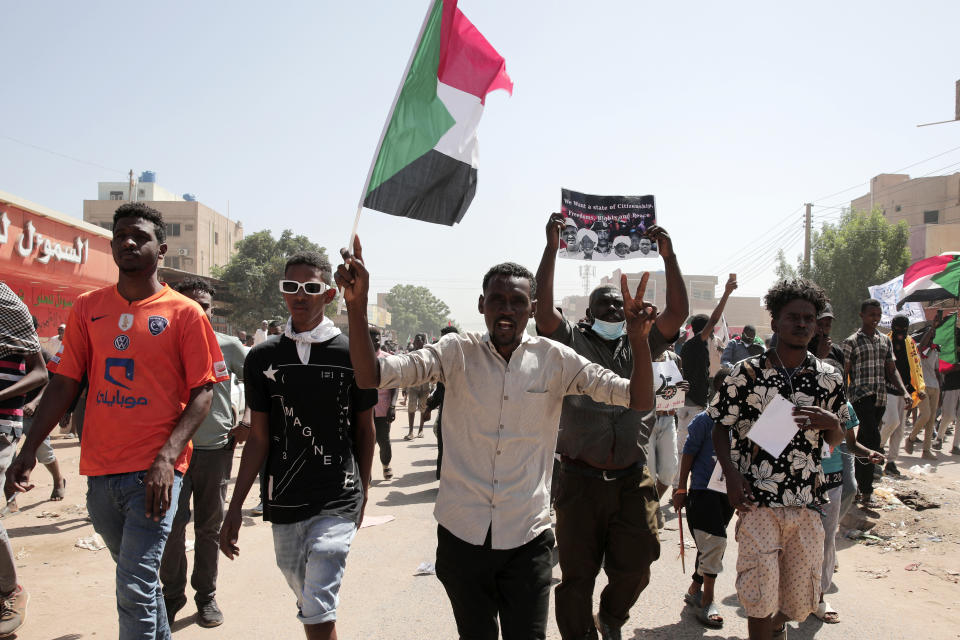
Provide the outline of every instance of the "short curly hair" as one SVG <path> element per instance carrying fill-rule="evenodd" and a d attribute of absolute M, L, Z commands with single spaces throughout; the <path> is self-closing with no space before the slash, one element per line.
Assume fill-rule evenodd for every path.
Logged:
<path fill-rule="evenodd" d="M 789 302 L 798 299 L 807 301 L 814 305 L 817 317 L 823 311 L 828 301 L 827 297 L 823 289 L 813 281 L 802 278 L 794 278 L 779 281 L 771 287 L 764 297 L 764 303 L 772 318 L 776 320 L 782 310 Z"/>
<path fill-rule="evenodd" d="M 305 265 L 313 267 L 320 271 L 323 281 L 328 284 L 332 284 L 332 268 L 329 259 L 323 254 L 316 251 L 309 250 L 305 250 L 294 253 L 287 258 L 284 269 L 284 275 L 291 266 L 300 265 Z"/>
<path fill-rule="evenodd" d="M 115 230 L 118 221 L 122 218 L 140 218 L 146 220 L 154 225 L 156 240 L 161 244 L 165 243 L 166 226 L 160 211 L 141 202 L 130 202 L 124 204 L 117 208 L 113 217 L 113 221 L 111 229 Z"/>
<path fill-rule="evenodd" d="M 487 287 L 491 279 L 496 276 L 513 277 L 529 279 L 530 287 L 530 296 L 532 300 L 536 300 L 536 280 L 533 274 L 525 267 L 516 263 L 510 262 L 504 262 L 491 267 L 485 275 L 482 284 L 483 291 L 486 292 Z"/>
<path fill-rule="evenodd" d="M 193 277 L 189 277 L 174 285 L 174 288 L 178 293 L 185 294 L 190 291 L 203 292 L 207 293 L 213 298 L 216 294 L 216 289 L 209 283 L 201 278 Z"/>

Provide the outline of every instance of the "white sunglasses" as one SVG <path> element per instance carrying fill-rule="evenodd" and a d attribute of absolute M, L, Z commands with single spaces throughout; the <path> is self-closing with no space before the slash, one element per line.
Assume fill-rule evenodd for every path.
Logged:
<path fill-rule="evenodd" d="M 322 282 L 307 282 L 303 283 L 291 280 L 281 280 L 279 283 L 279 288 L 282 293 L 289 294 L 297 294 L 302 288 L 305 293 L 309 295 L 321 295 L 333 287 Z"/>

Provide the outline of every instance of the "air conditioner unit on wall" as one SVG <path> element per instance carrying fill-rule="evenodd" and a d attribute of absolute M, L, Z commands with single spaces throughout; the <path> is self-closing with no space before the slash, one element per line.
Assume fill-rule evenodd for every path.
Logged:
<path fill-rule="evenodd" d="M 178 249 L 178 255 L 183 256 L 188 256 L 189 254 L 189 250 L 185 248 L 182 248 Z"/>

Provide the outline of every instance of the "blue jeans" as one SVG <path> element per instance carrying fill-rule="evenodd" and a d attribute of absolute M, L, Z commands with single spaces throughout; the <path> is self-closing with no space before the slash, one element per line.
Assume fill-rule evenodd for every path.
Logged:
<path fill-rule="evenodd" d="M 339 591 L 350 546 L 358 527 L 350 520 L 335 516 L 318 515 L 299 522 L 284 524 L 274 523 L 272 528 L 277 564 L 297 598 L 298 618 L 303 624 L 319 624 L 336 620 Z"/>
<path fill-rule="evenodd" d="M 172 507 L 158 523 L 145 516 L 145 471 L 88 477 L 87 508 L 96 532 L 101 535 L 116 563 L 116 588 L 120 640 L 171 640 L 171 635 L 159 581 L 159 567 L 165 543 L 174 518 L 182 481 L 181 473 L 175 474 L 171 503 Z"/>

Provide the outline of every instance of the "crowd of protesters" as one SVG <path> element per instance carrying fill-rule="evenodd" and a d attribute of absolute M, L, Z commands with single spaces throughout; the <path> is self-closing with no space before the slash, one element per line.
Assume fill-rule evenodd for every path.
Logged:
<path fill-rule="evenodd" d="M 831 337 L 833 310 L 823 289 L 807 279 L 782 280 L 764 298 L 774 336 L 766 346 L 750 324 L 719 350 L 713 336 L 738 280 L 731 274 L 713 314 L 691 316 L 678 256 L 665 228 L 646 228 L 642 241 L 655 242 L 665 267 L 666 295 L 662 310 L 644 300 L 648 276 L 631 292 L 626 280 L 594 289 L 583 320 L 566 319 L 553 305 L 555 263 L 565 223 L 560 213 L 548 217 L 543 256 L 536 274 L 512 261 L 492 266 L 482 279 L 478 306 L 488 331 L 474 334 L 447 327 L 435 341 L 417 332 L 403 350 L 367 321 L 370 275 L 358 239 L 336 269 L 318 252 L 289 255 L 278 288 L 290 316 L 230 337 L 212 330 L 216 290 L 200 278 L 169 287 L 157 279 L 157 264 L 167 250 L 162 215 L 143 203 L 121 205 L 114 216 L 112 250 L 119 272 L 117 285 L 80 295 L 50 354 L 43 354 L 27 307 L 0 282 L 0 463 L 8 499 L 28 489 L 38 460 L 54 477 L 53 501 L 64 497 L 65 481 L 49 446 L 49 434 L 86 390 L 79 471 L 87 477 L 87 512 L 116 564 L 116 601 L 120 638 L 170 638 L 172 621 L 187 602 L 186 528 L 193 517 L 196 541 L 190 580 L 200 626 L 216 627 L 225 620 L 216 598 L 219 553 L 238 559 L 243 503 L 255 483 L 260 485 L 263 519 L 271 522 L 276 564 L 292 590 L 306 638 L 335 638 L 339 591 L 350 549 L 366 509 L 376 448 L 385 481 L 394 477 L 389 433 L 398 405 L 407 404 L 407 441 L 419 437 L 437 410 L 438 468 L 436 573 L 447 594 L 461 638 L 545 638 L 556 546 L 561 578 L 554 591 L 557 626 L 563 639 L 617 638 L 651 579 L 651 566 L 660 556 L 665 501 L 685 517 L 697 548 L 692 582 L 675 600 L 692 608 L 701 624 L 718 629 L 725 623 L 714 592 L 735 513 L 736 590 L 752 639 L 771 638 L 812 614 L 831 624 L 841 616 L 823 597 L 833 578 L 839 521 L 856 500 L 863 509 L 875 508 L 874 482 L 882 474 L 897 476 L 900 448 L 934 460 L 957 413 L 960 382 L 939 375 L 932 325 L 910 334 L 907 317 L 894 317 L 889 335 L 880 330 L 880 302 L 866 299 L 860 307 L 861 328 L 836 344 Z M 18 577 L 9 538 L 0 523 L 0 638 L 13 634 L 25 621 L 28 594 Z M 352 340 L 323 313 L 340 287 Z M 231 500 L 226 503 L 235 450 L 244 445 Z M 245 386 L 245 403 L 238 408 L 230 400 L 234 379 Z M 595 581 L 602 569 L 608 578 L 594 610 Z M 684 393 L 679 408 L 661 401 Z M 654 374 L 675 366 L 676 380 Z M 711 358 L 723 366 L 711 377 Z"/>

